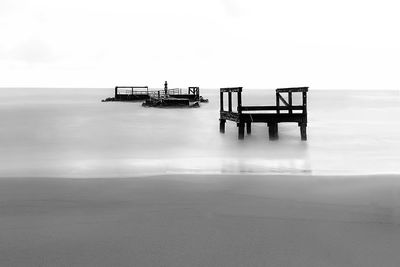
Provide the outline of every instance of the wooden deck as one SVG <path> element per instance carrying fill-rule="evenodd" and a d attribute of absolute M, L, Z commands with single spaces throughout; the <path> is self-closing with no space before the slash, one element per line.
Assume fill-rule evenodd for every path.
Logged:
<path fill-rule="evenodd" d="M 199 87 L 188 87 L 187 94 L 182 94 L 182 89 L 178 88 L 172 89 L 168 89 L 168 85 L 167 80 L 164 85 L 164 90 L 155 91 L 155 93 L 151 94 L 149 98 L 145 100 L 145 102 L 141 105 L 148 107 L 199 107 L 198 102 L 204 100 L 200 95 L 200 91 Z"/>
<path fill-rule="evenodd" d="M 227 120 L 232 121 L 237 123 L 239 139 L 244 139 L 245 125 L 247 134 L 251 134 L 251 123 L 267 123 L 270 140 L 275 140 L 279 138 L 278 133 L 278 123 L 286 122 L 297 123 L 300 129 L 301 140 L 307 140 L 307 135 L 306 131 L 307 123 L 307 97 L 308 87 L 280 88 L 276 90 L 276 106 L 242 106 L 242 87 L 233 87 L 229 88 L 220 88 L 220 132 L 225 133 L 225 124 Z M 302 93 L 302 105 L 293 105 L 293 93 Z M 237 94 L 237 107 L 235 111 L 232 108 L 232 95 Z M 224 94 L 228 94 L 228 110 L 224 110 Z M 286 99 L 282 94 L 287 94 Z"/>

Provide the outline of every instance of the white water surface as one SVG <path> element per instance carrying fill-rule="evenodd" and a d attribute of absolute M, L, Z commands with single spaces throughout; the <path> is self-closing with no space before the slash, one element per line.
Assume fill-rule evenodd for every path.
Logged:
<path fill-rule="evenodd" d="M 400 97 L 398 91 L 322 90 L 308 90 L 308 141 L 301 142 L 298 124 L 279 124 L 279 141 L 268 141 L 266 124 L 255 124 L 251 135 L 241 141 L 237 140 L 237 128 L 233 122 L 227 122 L 226 134 L 219 134 L 219 89 L 201 90 L 201 94 L 211 102 L 201 104 L 201 108 L 187 109 L 163 109 L 142 107 L 140 103 L 100 102 L 105 98 L 113 95 L 113 88 L 94 89 L 48 88 L 1 88 L 0 96 L 0 177 L 128 177 L 157 174 L 183 173 L 286 174 L 350 175 L 355 174 L 400 174 Z M 243 89 L 243 105 L 274 105 L 274 90 L 257 90 Z"/>

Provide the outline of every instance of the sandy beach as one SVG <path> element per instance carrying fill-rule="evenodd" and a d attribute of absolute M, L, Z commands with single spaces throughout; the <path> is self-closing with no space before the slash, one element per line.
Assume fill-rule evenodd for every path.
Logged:
<path fill-rule="evenodd" d="M 400 181 L 398 176 L 347 176 L 339 177 L 317 176 L 185 175 L 160 176 L 120 179 L 100 179 L 0 178 L 0 266 L 308 266 L 397 266 L 400 261 L 398 250 L 400 246 Z"/>

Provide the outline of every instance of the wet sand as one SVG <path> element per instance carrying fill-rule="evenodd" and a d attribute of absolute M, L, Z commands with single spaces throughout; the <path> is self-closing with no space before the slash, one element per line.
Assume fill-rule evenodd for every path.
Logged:
<path fill-rule="evenodd" d="M 314 176 L 269 176 L 175 175 L 124 179 L 98 179 L 0 178 L 0 266 L 303 266 L 307 267 L 318 266 L 398 266 L 400 259 L 400 176 L 388 176 L 318 177 Z"/>

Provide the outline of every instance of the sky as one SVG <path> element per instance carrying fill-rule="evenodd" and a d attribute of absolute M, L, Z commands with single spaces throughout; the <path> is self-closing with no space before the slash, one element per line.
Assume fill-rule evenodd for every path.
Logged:
<path fill-rule="evenodd" d="M 0 0 L 0 87 L 112 87 L 116 85 L 146 85 L 152 87 L 162 87 L 165 80 L 173 87 L 199 86 L 203 88 L 215 88 L 229 86 L 242 86 L 246 88 L 271 88 L 293 86 L 306 86 L 317 89 L 400 89 L 400 36 L 397 31 L 400 21 L 398 1 L 342 0 L 331 1 L 315 0 L 282 0 L 278 1 L 260 0 L 111 0 L 70 0 L 66 1 L 50 0 Z"/>

